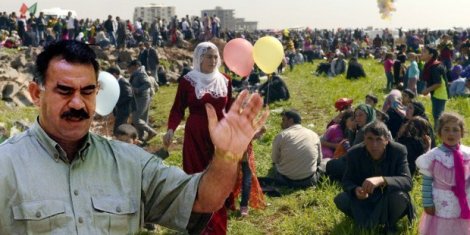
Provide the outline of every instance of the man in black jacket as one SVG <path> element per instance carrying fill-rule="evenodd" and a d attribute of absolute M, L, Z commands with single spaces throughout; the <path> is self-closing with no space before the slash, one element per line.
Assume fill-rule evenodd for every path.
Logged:
<path fill-rule="evenodd" d="M 276 75 L 272 75 L 272 77 L 270 78 L 264 83 L 260 86 L 259 91 L 260 93 L 263 97 L 264 103 L 265 105 L 274 102 L 281 100 L 287 100 L 290 98 L 290 94 L 286 84 L 285 83 L 281 78 L 280 76 Z"/>
<path fill-rule="evenodd" d="M 364 142 L 350 149 L 347 154 L 348 160 L 347 168 L 342 181 L 344 191 L 335 197 L 334 201 L 337 207 L 348 216 L 352 217 L 356 225 L 362 228 L 373 228 L 378 225 L 384 225 L 388 233 L 396 233 L 396 224 L 401 217 L 407 214 L 409 219 L 413 218 L 413 208 L 409 194 L 412 188 L 412 181 L 408 165 L 406 148 L 402 145 L 390 140 L 387 127 L 381 121 L 375 121 L 366 126 Z"/>
<path fill-rule="evenodd" d="M 158 68 L 159 62 L 159 58 L 157 50 L 151 46 L 149 42 L 144 42 L 144 45 L 147 51 L 147 63 L 145 64 L 147 72 L 148 71 L 150 71 L 151 76 L 158 80 L 157 70 Z"/>
<path fill-rule="evenodd" d="M 115 116 L 115 120 L 113 132 L 115 136 L 118 128 L 121 124 L 126 124 L 132 110 L 134 99 L 132 88 L 128 80 L 121 76 L 120 75 L 120 70 L 116 67 L 111 67 L 106 71 L 114 76 L 117 80 L 120 88 L 120 92 L 118 100 L 115 107 L 113 111 L 113 115 Z"/>
<path fill-rule="evenodd" d="M 357 79 L 361 77 L 366 77 L 366 74 L 363 68 L 362 64 L 359 63 L 357 59 L 357 58 L 354 57 L 350 59 L 348 66 L 346 77 L 348 79 Z"/>
<path fill-rule="evenodd" d="M 107 34 L 110 39 L 112 45 L 116 46 L 116 41 L 114 31 L 115 31 L 114 26 L 114 22 L 112 16 L 113 15 L 109 15 L 107 20 L 104 23 L 104 27 Z"/>

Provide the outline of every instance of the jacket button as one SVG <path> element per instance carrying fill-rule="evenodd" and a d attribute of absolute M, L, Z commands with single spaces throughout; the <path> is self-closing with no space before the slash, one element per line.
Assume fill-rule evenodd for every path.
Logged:
<path fill-rule="evenodd" d="M 120 207 L 119 206 L 116 208 L 116 212 L 120 213 L 122 211 Z"/>
<path fill-rule="evenodd" d="M 77 196 L 78 196 L 79 193 L 78 190 L 74 190 L 74 195 Z"/>
<path fill-rule="evenodd" d="M 38 218 L 41 218 L 41 212 L 37 211 L 39 212 L 36 212 L 35 216 Z"/>
<path fill-rule="evenodd" d="M 83 223 L 83 218 L 81 217 L 79 217 L 78 220 L 79 223 Z"/>

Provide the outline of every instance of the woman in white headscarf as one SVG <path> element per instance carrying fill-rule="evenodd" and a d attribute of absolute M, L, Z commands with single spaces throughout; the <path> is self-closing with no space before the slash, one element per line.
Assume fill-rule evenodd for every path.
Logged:
<path fill-rule="evenodd" d="M 185 110 L 189 107 L 189 115 L 186 121 L 184 134 L 183 155 L 183 169 L 186 173 L 191 174 L 204 171 L 211 161 L 214 153 L 214 147 L 211 140 L 208 128 L 208 123 L 205 104 L 209 103 L 213 105 L 219 119 L 223 118 L 223 113 L 229 110 L 232 101 L 231 78 L 219 72 L 219 68 L 221 64 L 218 48 L 212 42 L 202 42 L 195 48 L 193 56 L 193 70 L 188 73 L 180 80 L 174 102 L 168 120 L 168 130 L 163 139 L 164 145 L 168 148 L 172 141 L 176 129 L 185 115 Z M 203 234 L 225 234 L 227 227 L 227 213 L 224 207 L 213 215 Z"/>

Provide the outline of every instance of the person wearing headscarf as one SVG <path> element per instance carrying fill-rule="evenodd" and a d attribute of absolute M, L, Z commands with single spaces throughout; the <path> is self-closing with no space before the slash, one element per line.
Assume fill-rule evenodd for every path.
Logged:
<path fill-rule="evenodd" d="M 350 143 L 352 143 L 350 147 L 362 143 L 364 139 L 364 131 L 367 124 L 372 122 L 376 120 L 376 110 L 369 105 L 365 104 L 360 104 L 355 108 L 354 113 L 354 120 L 357 126 L 355 135 L 350 137 Z M 327 162 L 326 167 L 326 173 L 332 180 L 341 181 L 341 180 L 346 169 L 347 164 L 347 160 L 345 156 L 344 156 L 334 159 Z"/>
<path fill-rule="evenodd" d="M 425 109 L 424 104 L 418 101 L 412 101 L 411 103 L 407 105 L 405 117 L 405 119 L 409 120 L 414 117 L 417 116 L 419 116 L 429 121 L 429 119 L 426 114 L 425 111 Z"/>
<path fill-rule="evenodd" d="M 393 138 L 395 138 L 398 131 L 401 125 L 403 124 L 405 115 L 405 109 L 402 103 L 402 94 L 399 90 L 393 89 L 387 97 L 384 104 L 382 111 L 383 112 L 387 114 L 388 118 L 388 119 L 385 123 L 390 131 L 392 135 Z"/>
<path fill-rule="evenodd" d="M 355 145 L 360 143 L 363 142 L 364 138 L 364 130 L 366 125 L 371 122 L 376 120 L 376 114 L 375 109 L 370 106 L 370 105 L 365 104 L 361 104 L 356 107 L 356 108 L 354 112 L 354 118 L 357 125 L 357 131 L 352 145 Z"/>
<path fill-rule="evenodd" d="M 394 105 L 397 105 L 396 101 L 401 103 L 402 95 L 401 91 L 397 89 L 392 89 L 385 99 L 382 109 L 382 112 L 387 113 L 387 112 L 389 109 L 394 107 Z M 404 109 L 401 108 L 403 107 L 400 107 L 399 112 L 403 114 L 404 116 Z"/>
<path fill-rule="evenodd" d="M 208 121 L 205 106 L 208 103 L 214 107 L 219 120 L 223 118 L 223 113 L 228 111 L 232 101 L 231 78 L 219 72 L 221 61 L 218 48 L 212 42 L 202 42 L 196 46 L 193 56 L 193 70 L 189 72 L 180 79 L 174 102 L 169 115 L 168 122 L 168 129 L 163 138 L 164 145 L 168 148 L 172 141 L 175 132 L 178 126 L 185 116 L 186 109 L 189 109 L 189 116 L 187 117 L 184 131 L 183 150 L 183 169 L 186 173 L 191 174 L 204 171 L 210 163 L 214 154 L 214 146 L 211 140 L 208 127 Z M 204 234 L 225 234 L 227 229 L 227 215 L 226 208 L 222 207 L 219 211 L 215 212 L 203 233 Z"/>
<path fill-rule="evenodd" d="M 425 112 L 425 107 L 422 102 L 417 101 L 413 101 L 407 105 L 406 110 L 405 119 L 399 130 L 395 139 L 400 142 L 401 137 L 405 136 L 401 143 L 408 147 L 412 143 L 406 143 L 402 142 L 408 137 L 409 137 L 409 133 L 413 133 L 414 126 L 411 126 L 412 128 L 408 125 L 409 122 L 417 117 L 421 118 L 428 122 L 429 122 L 429 118 L 427 116 Z M 434 131 L 430 125 L 430 130 L 424 130 L 431 139 L 431 146 L 433 147 L 436 145 Z M 410 163 L 410 172 L 415 170 L 411 168 L 414 163 Z M 415 140 L 419 137 L 415 136 L 412 136 Z M 420 136 L 421 143 L 423 136 Z M 417 148 L 417 146 L 412 146 L 413 148 Z"/>
<path fill-rule="evenodd" d="M 427 152 L 428 149 L 435 147 L 435 140 L 433 130 L 431 125 L 428 120 L 418 115 L 419 116 L 414 116 L 404 124 L 400 130 L 397 137 L 397 142 L 403 144 L 407 149 L 407 157 L 409 165 L 410 172 L 413 177 L 416 171 L 416 166 L 415 162 L 418 157 L 423 154 Z"/>

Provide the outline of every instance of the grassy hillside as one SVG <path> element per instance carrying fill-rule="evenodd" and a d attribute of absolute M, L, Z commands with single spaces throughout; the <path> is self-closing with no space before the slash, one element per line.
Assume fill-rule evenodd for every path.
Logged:
<path fill-rule="evenodd" d="M 270 157 L 271 149 L 271 143 L 276 135 L 280 130 L 280 111 L 284 108 L 295 108 L 300 111 L 303 119 L 302 124 L 312 129 L 320 135 L 325 131 L 326 124 L 336 113 L 333 105 L 336 99 L 343 97 L 354 98 L 354 104 L 364 103 L 365 94 L 372 93 L 379 97 L 379 108 L 383 102 L 385 94 L 383 90 L 386 81 L 383 70 L 383 66 L 374 60 L 361 60 L 368 77 L 360 80 L 350 81 L 341 76 L 334 78 L 311 75 L 319 63 L 299 65 L 292 71 L 286 71 L 283 75 L 291 93 L 291 100 L 270 105 L 271 113 L 267 123 L 267 132 L 260 140 L 256 141 L 254 145 L 258 176 L 267 176 L 272 166 Z M 240 218 L 238 212 L 234 212 L 230 215 L 229 228 L 229 234 L 379 234 L 375 231 L 358 231 L 354 229 L 351 221 L 336 209 L 333 199 L 341 190 L 339 185 L 325 180 L 316 189 L 300 190 L 296 191 L 281 189 L 284 196 L 273 198 L 267 197 L 268 207 L 262 211 L 251 210 L 248 218 Z M 160 131 L 160 137 L 165 133 L 167 117 L 173 101 L 176 89 L 176 85 L 161 87 L 154 99 L 150 113 L 152 124 Z M 12 109 L 0 104 L 0 108 L 3 112 L 0 116 L 0 122 L 5 122 L 11 126 L 12 121 L 19 119 L 34 120 L 35 114 L 34 108 Z M 465 116 L 467 131 L 470 130 L 470 105 L 469 99 L 460 98 L 449 101 L 446 110 L 457 112 Z M 179 129 L 176 133 L 175 143 L 172 147 L 170 157 L 165 161 L 171 165 L 181 166 L 181 149 L 183 130 Z M 417 234 L 417 228 L 416 223 L 408 227 L 407 220 L 403 219 L 400 224 L 400 231 L 404 234 Z M 414 188 L 412 193 L 419 215 L 421 214 L 419 194 L 420 185 L 418 177 L 414 182 Z M 431 117 L 431 103 L 429 97 L 418 97 L 426 106 L 428 116 Z M 150 144 L 148 150 L 155 150 L 161 146 L 161 138 L 154 138 Z M 465 145 L 470 145 L 470 138 L 467 134 L 463 141 Z M 159 233 L 171 234 L 174 232 L 164 229 L 159 229 Z"/>
<path fill-rule="evenodd" d="M 272 165 L 270 156 L 271 150 L 271 143 L 276 135 L 280 130 L 280 111 L 284 108 L 296 108 L 302 113 L 303 125 L 309 127 L 319 134 L 323 134 L 326 125 L 336 113 L 333 105 L 336 99 L 343 97 L 349 97 L 354 99 L 354 104 L 364 103 L 366 93 L 372 93 L 379 97 L 379 108 L 383 102 L 385 94 L 383 90 L 386 81 L 382 65 L 374 60 L 363 60 L 362 63 L 369 77 L 354 81 L 346 80 L 343 75 L 335 78 L 311 75 L 319 63 L 296 66 L 292 72 L 286 71 L 283 75 L 291 93 L 291 100 L 270 105 L 271 114 L 267 123 L 267 131 L 263 138 L 254 143 L 258 176 L 264 176 L 268 175 Z M 370 234 L 380 234 L 376 231 L 358 231 L 353 227 L 352 222 L 337 210 L 333 202 L 335 195 L 341 191 L 340 185 L 326 180 L 315 189 L 301 190 L 294 191 L 282 188 L 283 197 L 266 198 L 269 205 L 265 210 L 251 210 L 248 218 L 241 218 L 238 212 L 233 212 L 230 217 L 229 226 L 229 234 Z M 158 111 L 152 116 L 158 125 L 165 122 L 173 97 L 175 85 L 168 87 L 163 87 L 157 97 L 155 104 Z M 465 116 L 467 128 L 470 127 L 470 108 L 469 99 L 459 99 L 449 100 L 446 111 L 456 111 Z M 408 225 L 407 220 L 403 218 L 400 222 L 400 231 L 404 234 L 417 234 L 417 224 Z M 420 179 L 416 178 L 414 182 L 414 188 L 412 194 L 419 215 L 421 215 L 420 201 L 419 197 Z M 180 165 L 181 153 L 173 151 L 167 163 Z M 431 117 L 431 103 L 429 97 L 417 98 L 425 104 L 428 116 Z M 463 141 L 465 145 L 470 145 L 470 138 L 467 134 Z M 182 140 L 183 130 L 176 133 L 178 137 L 178 144 Z M 163 233 L 171 233 L 169 230 Z"/>

